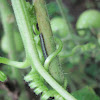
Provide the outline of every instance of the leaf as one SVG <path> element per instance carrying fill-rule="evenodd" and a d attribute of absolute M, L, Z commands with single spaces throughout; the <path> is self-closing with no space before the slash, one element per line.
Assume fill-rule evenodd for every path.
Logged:
<path fill-rule="evenodd" d="M 57 2 L 49 2 L 51 3 L 47 4 L 48 13 L 51 17 L 52 16 L 56 13 L 59 13 L 59 8 L 57 4 L 55 3 Z"/>
<path fill-rule="evenodd" d="M 29 19 L 32 25 L 37 23 L 35 11 L 34 5 L 32 5 L 28 2 L 26 2 L 27 10 L 29 15 Z"/>
<path fill-rule="evenodd" d="M 3 82 L 7 79 L 7 77 L 1 70 L 0 72 L 0 81 Z"/>
<path fill-rule="evenodd" d="M 87 87 L 84 88 L 80 90 L 73 92 L 72 95 L 78 100 L 100 100 L 99 96 L 96 95 L 92 88 L 91 88 L 87 86 Z"/>

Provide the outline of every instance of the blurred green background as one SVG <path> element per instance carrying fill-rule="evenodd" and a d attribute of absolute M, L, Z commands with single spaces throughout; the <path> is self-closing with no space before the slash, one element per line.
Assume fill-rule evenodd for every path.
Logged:
<path fill-rule="evenodd" d="M 64 18 L 61 13 L 58 5 L 57 4 L 56 0 L 46 0 L 48 13 L 50 19 L 52 31 L 53 31 L 54 37 L 56 37 L 62 40 L 63 44 L 63 49 L 59 55 L 60 61 L 65 75 L 68 80 L 68 85 L 67 90 L 74 93 L 75 91 L 83 88 L 86 87 L 86 90 L 83 89 L 82 92 L 83 94 L 87 92 L 85 91 L 91 91 L 85 86 L 88 86 L 92 88 L 96 94 L 96 95 L 100 96 L 100 51 L 100 27 L 95 28 L 95 27 L 92 26 L 85 29 L 81 29 L 83 31 L 85 32 L 85 35 L 81 36 L 79 32 L 80 32 L 80 29 L 76 29 L 76 24 L 79 17 L 84 11 L 94 9 L 98 11 L 100 11 L 100 1 L 98 0 L 62 0 L 64 13 L 66 17 L 64 20 Z M 0 81 L 0 100 L 9 100 L 7 99 L 11 100 L 10 96 L 14 95 L 17 96 L 20 94 L 20 90 L 17 89 L 18 85 L 16 81 L 13 82 L 13 84 L 9 78 L 7 79 L 9 80 L 4 83 L 1 83 Z M 39 100 L 39 97 L 41 96 L 36 96 L 33 92 L 28 86 L 26 82 L 25 84 L 26 88 L 28 96 L 29 96 L 30 100 Z M 0 56 L 4 56 L 7 57 L 7 54 L 3 52 L 2 48 L 1 47 L 1 42 L 3 35 L 3 29 L 1 21 L 1 18 L 0 21 Z M 2 67 L 7 65 L 0 64 L 0 70 L 3 70 L 8 77 L 12 77 L 13 76 L 9 76 L 10 71 L 9 68 L 4 67 Z M 25 57 L 24 51 L 22 51 L 18 56 L 18 60 L 22 61 L 21 60 Z M 21 71 L 23 76 L 23 78 L 26 73 L 28 73 L 30 69 L 26 70 L 23 70 Z M 84 100 L 100 100 L 98 99 L 85 99 L 84 97 Z M 69 28 L 69 31 L 65 21 L 66 18 Z M 8 96 L 9 97 L 5 97 L 4 94 L 7 94 Z M 88 16 L 88 21 L 91 17 L 92 16 Z M 9 1 L 9 5 L 11 5 L 10 0 L 7 1 Z M 31 0 L 26 0 L 29 1 L 31 2 Z M 98 24 L 100 21 L 97 21 Z M 73 94 L 76 96 L 78 95 Z M 94 16 L 95 17 L 93 14 L 92 17 Z M 85 20 L 85 18 L 82 19 Z M 79 100 L 81 100 L 80 97 Z M 18 99 L 13 99 L 16 100 Z"/>

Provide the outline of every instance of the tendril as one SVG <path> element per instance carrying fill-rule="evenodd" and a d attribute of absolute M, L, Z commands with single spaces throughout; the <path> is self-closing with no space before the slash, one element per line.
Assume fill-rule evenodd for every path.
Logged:
<path fill-rule="evenodd" d="M 62 54 L 62 53 L 58 55 L 61 57 L 66 57 L 67 58 L 73 56 L 78 49 L 79 49 L 83 52 L 90 51 L 91 49 L 95 49 L 96 45 L 95 47 L 95 44 L 91 43 L 88 43 L 84 45 L 78 45 L 72 49 L 71 53 L 67 54 Z"/>
<path fill-rule="evenodd" d="M 47 71 L 49 66 L 49 65 L 51 61 L 55 58 L 62 49 L 63 45 L 61 40 L 57 38 L 55 38 L 55 40 L 59 45 L 58 49 L 49 56 L 47 58 L 44 63 L 44 66 Z"/>
<path fill-rule="evenodd" d="M 51 97 L 55 97 L 55 100 L 65 100 L 60 94 L 56 92 L 56 90 L 48 88 L 48 86 L 46 86 L 46 85 L 43 78 L 34 70 L 32 69 L 30 73 L 24 77 L 25 81 L 28 82 L 29 82 L 29 84 L 30 88 L 34 89 L 34 91 L 37 95 L 41 93 L 42 93 L 41 98 L 41 100 L 46 100 L 50 98 Z M 63 44 L 62 44 L 61 40 L 56 38 L 55 40 L 59 45 L 56 51 L 54 52 L 45 60 L 44 65 L 45 68 L 48 72 L 48 68 L 50 63 L 53 59 L 54 58 L 55 58 L 62 49 Z M 66 88 L 67 84 L 67 80 L 65 78 L 64 84 L 64 88 Z"/>
<path fill-rule="evenodd" d="M 29 67 L 30 65 L 28 60 L 26 60 L 23 62 L 12 61 L 12 60 L 2 57 L 0 57 L 0 63 L 6 64 L 17 68 L 23 69 Z"/>

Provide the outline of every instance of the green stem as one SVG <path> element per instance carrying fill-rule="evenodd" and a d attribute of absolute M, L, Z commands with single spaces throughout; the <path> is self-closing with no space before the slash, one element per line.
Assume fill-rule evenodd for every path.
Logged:
<path fill-rule="evenodd" d="M 0 10 L 2 21 L 3 27 L 4 29 L 4 33 L 6 34 L 3 35 L 7 36 L 7 42 L 8 44 L 6 45 L 9 45 L 8 52 L 9 58 L 12 60 L 16 60 L 17 58 L 15 45 L 14 34 L 13 36 L 14 29 L 13 31 L 14 27 L 14 23 L 15 21 L 14 16 L 10 8 L 8 2 L 7 4 L 7 0 L 0 0 Z M 25 90 L 25 88 L 23 84 L 25 83 L 22 81 L 22 77 L 20 71 L 17 69 L 13 67 L 12 68 L 12 76 L 17 80 L 19 85 L 21 89 L 21 90 Z"/>
<path fill-rule="evenodd" d="M 71 53 L 67 54 L 63 53 L 65 54 L 62 53 L 58 55 L 61 57 L 65 57 L 66 58 L 73 56 L 77 50 L 78 49 L 79 49 L 84 46 L 78 45 L 76 46 L 72 49 Z"/>
<path fill-rule="evenodd" d="M 60 10 L 62 16 L 65 21 L 67 29 L 68 29 L 68 34 L 72 35 L 71 34 L 74 32 L 72 30 L 74 29 L 72 27 L 68 20 L 67 16 L 64 9 L 65 9 L 63 4 L 62 1 L 63 0 L 56 0 L 57 3 Z"/>
<path fill-rule="evenodd" d="M 56 39 L 56 41 L 59 45 L 58 49 L 49 56 L 47 58 L 44 63 L 44 66 L 47 71 L 49 69 L 49 65 L 52 60 L 58 55 L 56 54 L 60 54 L 59 53 L 62 49 L 63 46 L 62 41 L 56 38 L 55 41 Z"/>
<path fill-rule="evenodd" d="M 33 33 L 31 25 L 29 20 L 28 22 L 29 16 L 27 13 L 26 6 L 26 2 L 23 0 L 11 0 L 12 2 L 13 7 L 14 11 L 17 21 L 18 26 L 22 37 L 25 48 L 25 49 L 30 60 L 30 62 L 32 66 L 32 68 L 36 67 L 35 68 L 38 72 L 46 81 L 49 85 L 53 88 L 61 95 L 67 100 L 77 100 L 72 96 L 68 93 L 68 92 L 53 79 L 50 74 L 46 71 L 41 63 L 41 62 L 39 58 L 38 53 L 36 48 L 36 44 L 33 38 Z"/>
<path fill-rule="evenodd" d="M 0 63 L 7 64 L 5 65 L 10 65 L 10 66 L 22 69 L 29 67 L 30 65 L 28 60 L 26 60 L 23 62 L 12 61 L 12 60 L 2 57 L 0 57 Z"/>
<path fill-rule="evenodd" d="M 46 5 L 44 0 L 34 0 L 34 5 L 36 13 L 37 20 L 39 27 L 40 33 L 42 33 L 46 49 L 46 51 L 48 55 L 48 56 L 53 53 L 56 49 L 56 45 L 54 40 L 51 28 L 49 18 L 47 14 Z M 63 74 L 61 66 L 59 62 L 60 62 L 58 58 L 59 57 L 55 57 L 55 59 L 50 63 L 49 70 L 50 74 L 52 75 L 54 79 L 62 85 L 64 84 L 64 74 Z"/>

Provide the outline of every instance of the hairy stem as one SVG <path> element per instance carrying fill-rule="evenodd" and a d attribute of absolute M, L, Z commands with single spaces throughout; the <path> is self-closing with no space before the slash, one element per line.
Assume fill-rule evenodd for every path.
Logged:
<path fill-rule="evenodd" d="M 37 20 L 39 27 L 39 29 L 43 36 L 46 49 L 48 56 L 53 53 L 56 49 L 56 45 L 54 40 L 51 28 L 49 18 L 47 14 L 46 5 L 44 0 L 34 0 L 34 5 L 36 12 Z M 61 65 L 60 65 L 58 57 L 54 57 L 56 58 L 50 63 L 49 70 L 50 74 L 56 79 L 56 81 L 63 85 L 64 81 L 64 75 L 62 71 Z"/>
<path fill-rule="evenodd" d="M 61 95 L 67 100 L 77 100 L 72 96 L 61 86 L 52 78 L 50 74 L 46 71 L 41 63 L 40 59 L 39 58 L 38 53 L 36 48 L 36 44 L 33 38 L 33 33 L 32 28 L 30 22 L 29 20 L 28 22 L 29 16 L 27 12 L 26 5 L 26 4 L 24 0 L 11 0 L 12 2 L 13 7 L 14 11 L 17 21 L 18 26 L 23 40 L 26 51 L 33 69 L 35 66 L 35 68 L 38 72 L 46 81 L 49 85 L 53 88 Z"/>

